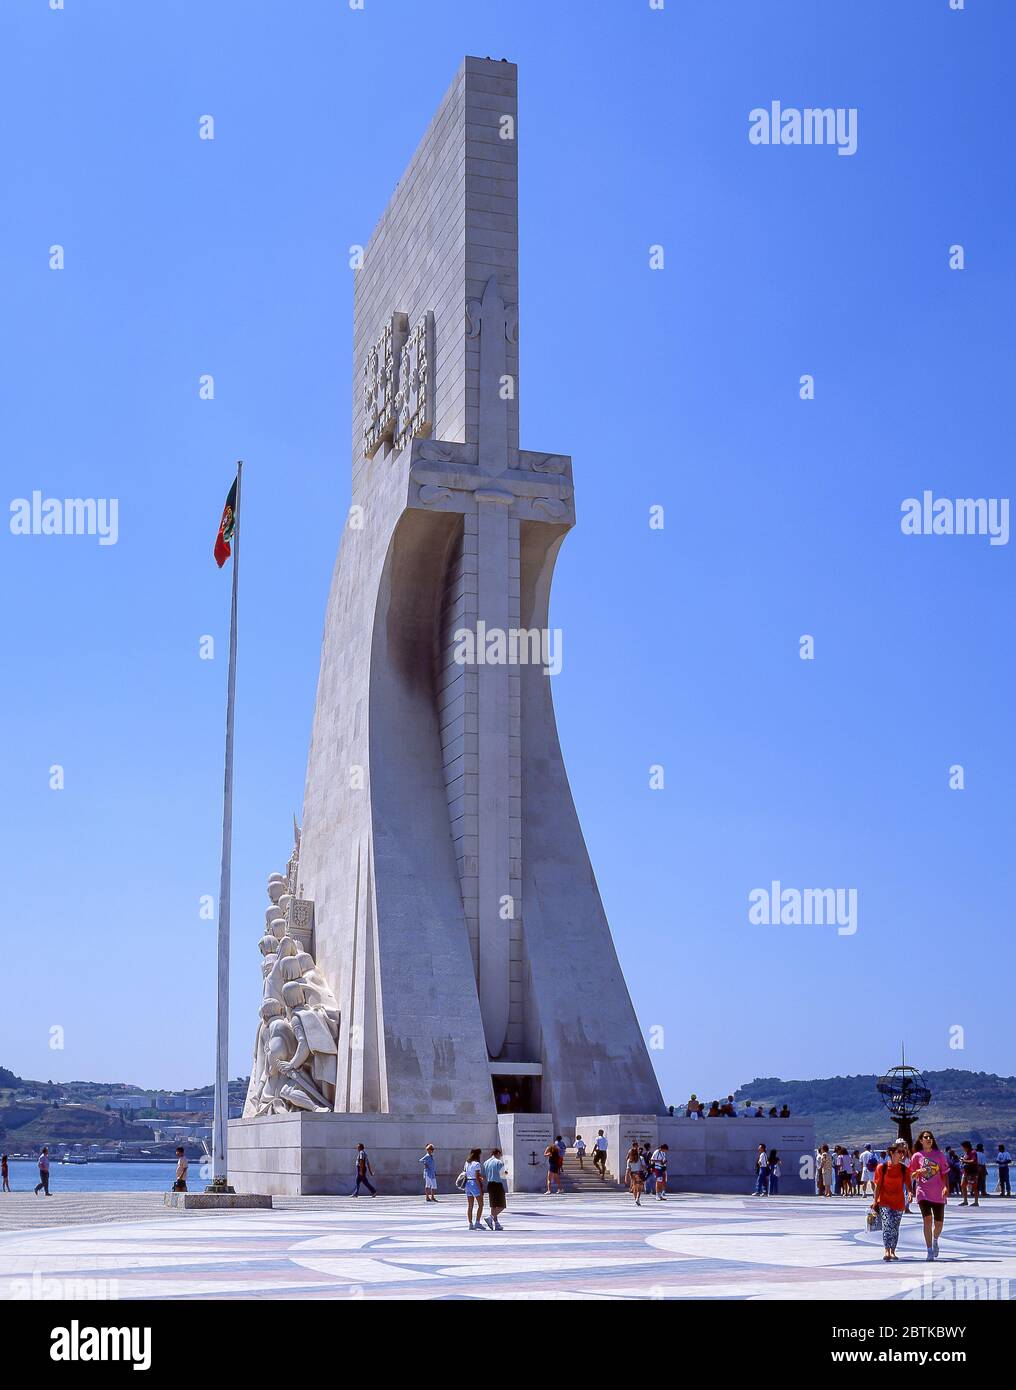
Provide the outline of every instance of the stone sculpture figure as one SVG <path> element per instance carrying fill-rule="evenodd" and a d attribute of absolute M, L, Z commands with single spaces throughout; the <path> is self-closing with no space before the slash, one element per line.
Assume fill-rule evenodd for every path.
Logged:
<path fill-rule="evenodd" d="M 304 1067 L 311 1055 L 304 1036 L 302 1042 L 286 1014 L 284 1005 L 274 1000 L 266 1000 L 260 1008 L 262 1022 L 258 1040 L 258 1057 L 261 1063 L 261 1084 L 253 1099 L 253 1114 L 281 1113 L 292 1108 L 328 1113 L 331 1107 Z"/>
<path fill-rule="evenodd" d="M 312 1078 L 333 1106 L 334 1102 L 337 1056 L 338 1019 L 331 1020 L 324 1011 L 314 1006 L 300 981 L 292 981 L 283 985 L 283 1001 L 289 1012 L 289 1020 L 297 1040 L 297 1054 L 289 1060 L 291 1068 L 309 1065 Z"/>
<path fill-rule="evenodd" d="M 299 828 L 295 828 L 296 842 L 287 877 L 273 873 L 267 884 L 272 905 L 266 912 L 267 927 L 258 944 L 262 957 L 263 991 L 250 1080 L 243 1113 L 245 1117 L 299 1110 L 326 1112 L 334 1108 L 336 1089 L 337 1049 L 341 1018 L 335 995 L 317 968 L 313 955 L 289 934 L 288 915 L 296 898 L 288 890 L 295 879 L 299 853 Z"/>

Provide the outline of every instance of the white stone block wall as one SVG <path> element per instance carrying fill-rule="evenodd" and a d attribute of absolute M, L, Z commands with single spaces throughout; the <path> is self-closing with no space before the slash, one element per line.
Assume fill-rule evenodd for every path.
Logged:
<path fill-rule="evenodd" d="M 509 1172 L 509 1190 L 513 1192 L 542 1192 L 546 1186 L 546 1161 L 543 1156 L 545 1150 L 554 1137 L 553 1118 L 550 1114 L 523 1114 L 510 1113 L 498 1115 L 500 1144 Z"/>
<path fill-rule="evenodd" d="M 805 1195 L 814 1193 L 813 1176 L 801 1176 L 803 1160 L 812 1161 L 814 1156 L 814 1126 L 811 1119 L 792 1117 L 788 1120 L 729 1118 L 691 1120 L 681 1116 L 665 1117 L 658 1120 L 659 1141 L 668 1143 L 672 1155 L 671 1188 L 676 1191 L 740 1193 L 750 1194 L 754 1187 L 756 1154 L 760 1143 L 765 1143 L 768 1150 L 777 1149 L 782 1161 L 779 1189 L 781 1195 Z M 813 1167 L 805 1167 L 806 1173 L 813 1174 Z"/>
<path fill-rule="evenodd" d="M 381 1195 L 423 1194 L 423 1174 L 419 1160 L 429 1142 L 435 1144 L 439 1191 L 445 1198 L 460 1197 L 453 1184 L 471 1147 L 480 1146 L 485 1159 L 498 1140 L 497 1122 L 470 1122 L 447 1116 L 425 1117 L 399 1117 L 388 1115 L 308 1115 L 274 1116 L 229 1121 L 229 1180 L 238 1192 L 293 1196 L 351 1194 L 354 1187 L 354 1159 L 357 1142 L 363 1142 L 375 1172 L 372 1181 Z"/>
<path fill-rule="evenodd" d="M 608 1168 L 618 1181 L 623 1179 L 625 1157 L 633 1138 L 655 1145 L 668 1143 L 668 1191 L 708 1192 L 750 1195 L 754 1187 L 756 1154 L 760 1143 L 778 1151 L 782 1160 L 780 1195 L 807 1195 L 814 1192 L 813 1178 L 800 1174 L 814 1172 L 804 1164 L 814 1156 L 814 1125 L 810 1119 L 793 1117 L 789 1120 L 725 1118 L 698 1121 L 676 1116 L 636 1115 L 579 1116 L 574 1129 L 582 1135 L 590 1152 L 598 1129 L 603 1128 L 608 1141 Z"/>

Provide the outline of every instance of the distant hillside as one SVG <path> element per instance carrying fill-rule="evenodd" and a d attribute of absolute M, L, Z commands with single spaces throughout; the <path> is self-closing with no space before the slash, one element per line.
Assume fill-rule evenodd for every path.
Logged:
<path fill-rule="evenodd" d="M 95 1105 L 95 1097 L 113 1094 L 129 1094 L 137 1088 L 124 1083 L 71 1082 L 59 1083 L 24 1080 L 0 1066 L 0 1141 L 12 1149 L 42 1144 L 152 1139 L 151 1127 L 132 1123 L 118 1112 Z M 867 1140 L 886 1142 L 896 1131 L 874 1088 L 878 1078 L 871 1074 L 808 1080 L 785 1081 L 774 1077 L 758 1078 L 737 1089 L 736 1100 L 760 1103 L 765 1109 L 786 1104 L 793 1114 L 814 1118 L 816 1141 L 860 1146 Z M 994 1146 L 1000 1141 L 1016 1145 L 1016 1077 L 951 1069 L 924 1073 L 934 1099 L 918 1121 L 932 1129 L 941 1143 L 956 1145 L 964 1138 Z M 242 1097 L 246 1082 L 231 1080 L 230 1092 Z M 210 1086 L 180 1094 L 209 1094 Z"/>
<path fill-rule="evenodd" d="M 15 1150 L 45 1144 L 101 1143 L 114 1140 L 134 1141 L 152 1140 L 152 1127 L 130 1123 L 118 1112 L 75 1103 L 55 1105 L 43 1102 L 28 1103 L 24 1102 L 6 1103 L 0 1097 L 0 1140 Z"/>
<path fill-rule="evenodd" d="M 104 1144 L 116 1141 L 152 1143 L 153 1135 L 151 1126 L 132 1123 L 133 1116 L 94 1102 L 98 1095 L 130 1093 L 134 1089 L 122 1083 L 71 1082 L 66 1084 L 22 1079 L 6 1068 L 0 1067 L 0 1139 L 5 1149 L 30 1151 L 43 1145 Z"/>
<path fill-rule="evenodd" d="M 874 1088 L 879 1077 L 871 1074 L 801 1081 L 784 1081 L 778 1078 L 757 1078 L 738 1089 L 735 1099 L 756 1101 L 766 1107 L 787 1105 L 793 1114 L 811 1116 L 815 1122 L 816 1141 L 860 1146 L 867 1140 L 882 1140 L 895 1134 L 895 1127 Z M 994 1074 L 952 1069 L 923 1073 L 933 1098 L 917 1123 L 932 1129 L 940 1143 L 956 1145 L 964 1138 L 991 1145 L 1016 1142 L 1016 1077 L 1001 1077 Z"/>

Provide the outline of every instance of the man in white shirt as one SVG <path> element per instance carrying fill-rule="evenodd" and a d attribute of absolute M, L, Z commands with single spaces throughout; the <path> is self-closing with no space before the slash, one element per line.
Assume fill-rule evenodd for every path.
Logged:
<path fill-rule="evenodd" d="M 860 1169 L 858 1179 L 861 1195 L 865 1195 L 871 1179 L 868 1164 L 872 1154 L 871 1148 L 867 1145 L 860 1155 L 859 1160 Z"/>
<path fill-rule="evenodd" d="M 607 1156 L 607 1142 L 602 1128 L 597 1134 L 593 1147 L 593 1158 L 594 1166 L 598 1168 L 601 1181 L 605 1180 L 605 1172 Z"/>
<path fill-rule="evenodd" d="M 179 1192 L 187 1192 L 188 1161 L 185 1155 L 185 1149 L 179 1145 L 176 1149 L 177 1164 L 176 1162 L 175 1178 L 172 1190 Z"/>
<path fill-rule="evenodd" d="M 655 1179 L 655 1191 L 659 1200 L 665 1200 L 665 1195 L 668 1177 L 668 1145 L 665 1143 L 658 1146 L 651 1156 L 652 1169 Z"/>

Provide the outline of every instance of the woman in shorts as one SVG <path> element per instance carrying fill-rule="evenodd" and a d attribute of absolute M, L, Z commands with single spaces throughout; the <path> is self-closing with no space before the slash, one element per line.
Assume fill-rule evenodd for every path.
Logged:
<path fill-rule="evenodd" d="M 562 1161 L 559 1147 L 556 1142 L 551 1142 L 544 1151 L 544 1156 L 547 1161 L 547 1183 L 545 1195 L 550 1195 L 553 1190 L 557 1191 L 558 1195 L 562 1195 L 561 1176 Z"/>
<path fill-rule="evenodd" d="M 464 1189 L 467 1200 L 467 1221 L 469 1230 L 482 1230 L 484 1178 L 480 1160 L 481 1148 L 470 1149 L 463 1171 L 465 1180 Z M 476 1217 L 474 1223 L 474 1202 L 476 1207 Z"/>
<path fill-rule="evenodd" d="M 948 1196 L 948 1158 L 940 1151 L 932 1131 L 925 1129 L 917 1136 L 914 1153 L 909 1166 L 911 1179 L 922 1216 L 928 1261 L 937 1260 L 939 1253 L 939 1240 L 943 1227 L 946 1201 Z"/>
<path fill-rule="evenodd" d="M 641 1206 L 641 1198 L 644 1186 L 646 1173 L 646 1163 L 637 1143 L 634 1141 L 627 1156 L 625 1175 L 625 1180 L 631 1191 L 636 1205 Z"/>

